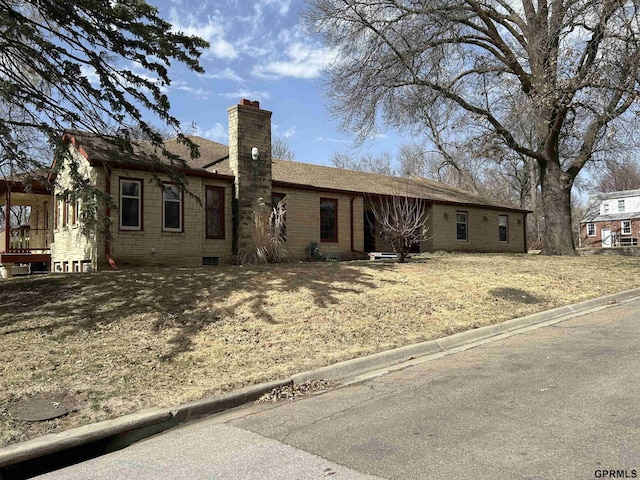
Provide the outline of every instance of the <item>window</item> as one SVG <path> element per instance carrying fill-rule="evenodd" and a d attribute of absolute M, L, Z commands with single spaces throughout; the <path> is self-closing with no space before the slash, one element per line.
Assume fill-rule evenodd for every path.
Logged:
<path fill-rule="evenodd" d="M 286 196 L 286 194 L 280 193 L 272 193 L 272 204 L 271 202 L 272 214 L 281 200 L 282 202 Z M 286 209 L 283 216 L 282 223 L 282 238 L 286 241 Z"/>
<path fill-rule="evenodd" d="M 595 224 L 593 223 L 588 223 L 587 226 L 587 236 L 591 237 L 595 237 L 596 235 L 596 231 Z"/>
<path fill-rule="evenodd" d="M 625 212 L 625 201 L 623 198 L 622 200 L 618 200 L 618 212 Z"/>
<path fill-rule="evenodd" d="M 222 239 L 225 238 L 224 209 L 224 199 L 225 191 L 224 187 L 206 186 L 206 193 L 205 205 L 206 213 L 206 238 Z"/>
<path fill-rule="evenodd" d="M 60 216 L 60 205 L 61 201 L 60 197 L 57 195 L 55 196 L 54 207 L 54 229 L 58 229 L 59 228 Z"/>
<path fill-rule="evenodd" d="M 605 202 L 603 205 L 603 213 L 605 214 L 609 213 L 609 204 Z"/>
<path fill-rule="evenodd" d="M 120 178 L 120 229 L 125 230 L 142 230 L 142 180 L 137 180 Z"/>
<path fill-rule="evenodd" d="M 467 220 L 467 212 L 458 211 L 456 214 L 456 236 L 457 240 L 464 241 L 468 241 Z"/>
<path fill-rule="evenodd" d="M 338 200 L 334 199 L 320 198 L 320 240 L 327 242 L 337 242 L 338 240 L 337 224 L 338 212 Z"/>
<path fill-rule="evenodd" d="M 77 225 L 79 219 L 80 207 L 80 201 L 81 200 L 77 199 L 73 202 L 73 204 L 72 225 Z"/>
<path fill-rule="evenodd" d="M 508 215 L 498 215 L 498 224 L 499 242 L 508 242 Z"/>
<path fill-rule="evenodd" d="M 629 220 L 623 220 L 621 223 L 621 230 L 622 235 L 631 235 L 631 221 Z"/>
<path fill-rule="evenodd" d="M 179 186 L 171 184 L 165 184 L 163 187 L 163 231 L 179 232 L 183 231 L 183 223 L 182 219 L 183 215 L 183 194 L 182 190 Z"/>
<path fill-rule="evenodd" d="M 62 226 L 63 228 L 67 226 L 68 222 L 68 203 L 65 197 L 62 200 L 63 215 L 62 216 Z"/>
<path fill-rule="evenodd" d="M 215 266 L 219 265 L 219 257 L 202 257 L 202 265 L 205 266 Z"/>

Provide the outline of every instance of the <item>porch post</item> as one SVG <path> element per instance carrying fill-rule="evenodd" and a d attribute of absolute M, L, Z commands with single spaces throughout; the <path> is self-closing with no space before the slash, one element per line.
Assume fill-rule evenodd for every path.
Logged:
<path fill-rule="evenodd" d="M 5 250 L 7 253 L 10 249 L 10 233 L 11 229 L 10 222 L 10 213 L 11 201 L 10 199 L 11 185 L 7 183 L 7 189 L 5 207 Z"/>

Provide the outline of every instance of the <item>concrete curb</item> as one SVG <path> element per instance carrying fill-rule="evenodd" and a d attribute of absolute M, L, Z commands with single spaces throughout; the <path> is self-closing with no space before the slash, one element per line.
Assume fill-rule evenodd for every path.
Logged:
<path fill-rule="evenodd" d="M 609 295 L 567 306 L 560 307 L 496 324 L 462 332 L 438 339 L 398 348 L 304 372 L 292 376 L 293 384 L 315 379 L 340 380 L 361 375 L 367 372 L 388 367 L 420 357 L 442 352 L 492 337 L 556 319 L 577 315 L 599 308 L 605 308 L 629 299 L 640 297 L 640 289 L 634 289 L 623 292 Z"/>
<path fill-rule="evenodd" d="M 463 332 L 439 339 L 403 347 L 296 374 L 288 379 L 254 385 L 233 392 L 227 395 L 192 402 L 172 408 L 143 410 L 137 413 L 44 436 L 0 449 L 0 469 L 49 456 L 88 443 L 106 439 L 104 452 L 113 451 L 192 419 L 230 409 L 255 400 L 277 387 L 299 383 L 314 379 L 341 380 L 358 376 L 368 372 L 400 364 L 416 358 L 442 352 L 502 334 L 553 320 L 561 321 L 592 310 L 606 308 L 621 302 L 640 297 L 640 289 L 634 289 L 546 311 L 488 326 Z"/>
<path fill-rule="evenodd" d="M 291 379 L 250 386 L 220 397 L 214 397 L 189 403 L 173 408 L 144 410 L 117 418 L 67 430 L 59 433 L 49 434 L 30 440 L 5 447 L 0 450 L 0 469 L 54 454 L 90 443 L 105 440 L 104 454 L 127 446 L 137 441 L 178 425 L 183 422 L 236 407 L 255 400 L 272 389 L 291 384 Z"/>

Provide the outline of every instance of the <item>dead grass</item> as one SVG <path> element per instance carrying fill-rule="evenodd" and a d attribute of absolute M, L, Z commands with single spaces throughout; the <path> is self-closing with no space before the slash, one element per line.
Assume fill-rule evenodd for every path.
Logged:
<path fill-rule="evenodd" d="M 144 269 L 103 273 L 36 276 L 0 281 L 0 445 L 125 414 L 142 408 L 170 406 L 331 363 L 498 322 L 539 311 L 640 286 L 640 271 L 636 257 L 609 257 L 552 258 L 522 255 L 443 255 L 405 264 L 361 262 L 185 269 Z M 10 405 L 21 399 L 44 393 L 60 393 L 77 401 L 77 410 L 62 419 L 32 424 L 21 423 L 10 416 Z"/>

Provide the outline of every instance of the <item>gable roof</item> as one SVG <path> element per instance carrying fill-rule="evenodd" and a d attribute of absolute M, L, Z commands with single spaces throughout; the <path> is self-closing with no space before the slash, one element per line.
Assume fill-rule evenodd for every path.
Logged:
<path fill-rule="evenodd" d="M 638 196 L 640 196 L 640 190 L 626 190 L 628 191 L 623 191 L 604 193 L 600 193 L 593 196 L 590 199 L 585 212 L 579 223 L 609 222 L 640 218 L 640 211 L 635 211 L 621 212 L 601 213 L 600 208 L 603 200 L 620 199 Z"/>
<path fill-rule="evenodd" d="M 272 179 L 274 186 L 305 188 L 351 193 L 378 195 L 397 195 L 430 200 L 443 203 L 454 203 L 466 205 L 474 205 L 523 212 L 528 211 L 490 201 L 478 195 L 420 177 L 404 178 L 365 172 L 278 159 L 272 159 Z M 207 170 L 226 175 L 234 175 L 229 165 L 228 146 L 199 137 L 190 138 L 199 145 L 201 157 L 195 160 Z M 173 153 L 181 153 L 179 149 L 167 142 L 164 146 Z"/>
<path fill-rule="evenodd" d="M 624 198 L 640 196 L 640 189 L 633 190 L 629 190 L 610 192 L 598 194 L 597 197 L 600 200 L 620 199 Z"/>
<path fill-rule="evenodd" d="M 520 212 L 528 212 L 526 210 L 493 202 L 475 194 L 420 177 L 404 178 L 285 160 L 272 159 L 272 180 L 275 187 L 288 187 L 347 193 L 379 195 L 397 195 L 424 199 L 436 202 L 485 207 Z M 166 141 L 164 145 L 166 150 L 185 159 L 189 169 L 186 174 L 206 174 L 232 178 L 233 172 L 229 165 L 229 146 L 196 136 L 188 137 L 199 146 L 200 157 L 191 159 L 189 148 L 174 139 Z M 134 145 L 136 153 L 142 158 L 126 157 L 121 154 L 113 155 L 114 146 L 94 135 L 77 132 L 65 132 L 75 139 L 86 152 L 90 162 L 105 162 L 115 166 L 142 168 L 149 164 L 143 157 L 154 156 L 158 160 L 157 148 L 146 142 L 139 142 Z"/>
<path fill-rule="evenodd" d="M 163 154 L 162 149 L 146 141 L 131 141 L 133 154 L 123 151 L 119 146 L 117 138 L 111 141 L 109 136 L 102 136 L 91 133 L 71 130 L 65 130 L 63 139 L 73 145 L 89 162 L 92 166 L 107 165 L 114 167 L 153 171 L 162 169 L 163 164 L 169 166 L 172 160 Z M 172 166 L 185 175 L 210 177 L 225 176 L 216 172 L 205 169 L 206 164 L 211 163 L 211 158 L 218 158 L 228 154 L 228 147 L 214 142 L 209 142 L 213 145 L 206 145 L 200 137 L 194 137 L 205 146 L 200 148 L 200 156 L 192 159 L 189 147 L 180 143 L 175 139 L 166 141 L 164 145 L 166 151 L 185 161 L 184 167 L 176 163 Z"/>

